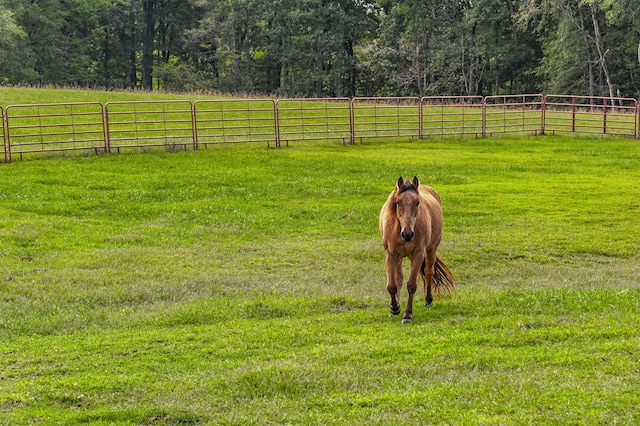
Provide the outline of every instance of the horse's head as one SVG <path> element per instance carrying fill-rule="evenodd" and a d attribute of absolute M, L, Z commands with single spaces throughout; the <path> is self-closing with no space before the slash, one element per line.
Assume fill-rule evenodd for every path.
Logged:
<path fill-rule="evenodd" d="M 419 185 L 418 177 L 414 177 L 412 181 L 406 180 L 400 177 L 397 183 L 395 200 L 393 207 L 401 227 L 401 238 L 406 242 L 410 242 L 416 233 L 414 229 L 419 210 L 420 198 L 418 189 Z"/>

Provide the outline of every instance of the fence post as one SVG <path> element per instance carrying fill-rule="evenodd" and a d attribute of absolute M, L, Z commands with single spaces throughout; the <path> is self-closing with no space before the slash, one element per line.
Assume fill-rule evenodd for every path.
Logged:
<path fill-rule="evenodd" d="M 543 95 L 541 101 L 541 133 L 539 134 L 543 135 L 545 134 L 546 114 L 546 95 Z"/>
<path fill-rule="evenodd" d="M 3 141 L 4 158 L 4 162 L 6 163 L 10 162 L 8 157 L 7 148 L 7 137 L 6 126 L 4 109 L 0 105 L 0 127 L 2 127 L 2 134 L 1 134 Z"/>
<path fill-rule="evenodd" d="M 487 122 L 486 111 L 486 97 L 482 97 L 482 127 L 481 132 L 483 137 L 486 136 L 486 126 Z"/>
<path fill-rule="evenodd" d="M 576 122 L 576 97 L 574 96 L 572 96 L 572 133 L 575 132 Z"/>
<path fill-rule="evenodd" d="M 105 105 L 100 102 L 102 124 L 103 140 L 104 144 L 103 146 L 105 154 L 109 153 L 108 133 L 107 130 L 107 119 L 105 111 Z"/>
<path fill-rule="evenodd" d="M 279 119 L 278 106 L 278 102 L 279 101 L 275 100 L 273 101 L 274 105 L 274 124 L 275 140 L 276 148 L 280 148 L 281 144 L 280 143 L 280 132 Z"/>
<path fill-rule="evenodd" d="M 192 130 L 193 144 L 193 148 L 194 150 L 198 150 L 198 138 L 196 113 L 196 109 L 195 102 L 190 101 L 191 107 Z"/>
<path fill-rule="evenodd" d="M 9 118 L 8 113 L 6 107 L 4 110 L 4 120 L 5 142 L 5 157 L 7 162 L 10 163 L 12 162 L 12 156 L 11 145 L 9 125 Z"/>
<path fill-rule="evenodd" d="M 424 97 L 421 97 L 419 101 L 418 110 L 419 116 L 418 120 L 419 128 L 419 139 L 423 139 L 423 101 Z"/>
<path fill-rule="evenodd" d="M 640 138 L 640 104 L 636 99 L 636 122 L 635 126 L 636 128 L 635 130 L 637 139 Z"/>
<path fill-rule="evenodd" d="M 607 97 L 603 98 L 603 134 L 606 134 L 607 132 Z"/>
<path fill-rule="evenodd" d="M 354 103 L 353 105 L 354 98 L 351 98 L 349 101 L 350 126 L 350 144 L 355 144 L 355 122 Z"/>
<path fill-rule="evenodd" d="M 105 151 L 106 153 L 110 153 L 111 144 L 110 141 L 109 115 L 108 112 L 108 103 L 106 103 L 103 107 L 103 120 L 104 124 L 103 126 L 105 134 Z"/>

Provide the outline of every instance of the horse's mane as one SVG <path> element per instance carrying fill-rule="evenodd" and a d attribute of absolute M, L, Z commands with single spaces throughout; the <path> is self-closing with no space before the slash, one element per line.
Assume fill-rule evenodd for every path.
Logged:
<path fill-rule="evenodd" d="M 395 203 L 398 196 L 403 193 L 409 191 L 415 191 L 419 196 L 419 190 L 412 182 L 408 180 L 404 180 L 402 185 L 396 187 L 389 197 L 387 203 L 387 211 L 390 217 L 396 218 L 396 212 Z"/>
<path fill-rule="evenodd" d="M 397 195 L 401 194 L 407 191 L 412 190 L 416 192 L 418 192 L 418 188 L 411 182 L 408 180 L 404 180 L 402 186 L 396 188 L 396 191 Z"/>

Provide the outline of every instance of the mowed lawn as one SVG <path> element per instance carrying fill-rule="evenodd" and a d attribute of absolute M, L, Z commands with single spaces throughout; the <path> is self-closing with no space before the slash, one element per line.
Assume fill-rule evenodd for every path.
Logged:
<path fill-rule="evenodd" d="M 637 141 L 611 138 L 514 136 L 411 141 L 370 141 L 350 147 L 331 143 L 294 145 L 280 150 L 253 146 L 218 147 L 189 152 L 57 157 L 0 164 L 0 424 L 529 424 L 632 424 L 640 422 L 640 265 L 640 145 Z M 436 300 L 432 308 L 416 307 L 411 326 L 389 316 L 383 253 L 378 230 L 378 211 L 399 177 L 415 176 L 438 190 L 443 200 L 445 231 L 440 253 L 458 278 L 457 294 Z"/>

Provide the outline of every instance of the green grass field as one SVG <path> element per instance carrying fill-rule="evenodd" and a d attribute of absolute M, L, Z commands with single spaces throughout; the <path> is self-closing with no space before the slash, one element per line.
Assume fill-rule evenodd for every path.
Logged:
<path fill-rule="evenodd" d="M 377 141 L 347 147 L 337 142 L 299 144 L 280 149 L 246 145 L 174 153 L 62 156 L 0 165 L 0 424 L 393 424 L 638 424 L 640 373 L 640 257 L 640 146 L 637 141 L 613 138 L 516 136 L 391 142 Z M 413 325 L 400 325 L 400 317 L 389 317 L 383 252 L 377 227 L 378 211 L 399 176 L 418 177 L 438 190 L 444 202 L 445 232 L 440 252 L 460 281 L 456 296 L 435 300 L 433 308 L 416 307 Z"/>

